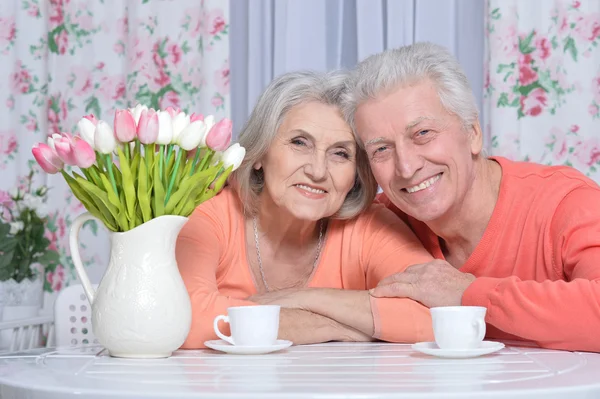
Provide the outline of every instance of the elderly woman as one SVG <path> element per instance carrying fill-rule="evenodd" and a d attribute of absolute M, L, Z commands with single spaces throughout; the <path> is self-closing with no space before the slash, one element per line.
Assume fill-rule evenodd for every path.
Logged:
<path fill-rule="evenodd" d="M 226 314 L 228 307 L 259 304 L 281 304 L 279 339 L 289 339 L 296 344 L 315 343 L 335 340 L 362 341 L 376 338 L 391 341 L 413 342 L 432 339 L 431 323 L 428 309 L 415 301 L 404 299 L 372 298 L 367 291 L 385 277 L 403 270 L 407 265 L 426 262 L 432 259 L 406 225 L 382 205 L 371 205 L 377 190 L 364 153 L 359 150 L 349 125 L 344 121 L 339 106 L 345 76 L 339 73 L 321 74 L 307 72 L 286 74 L 273 81 L 260 98 L 239 138 L 240 144 L 248 150 L 245 160 L 232 176 L 232 184 L 215 197 L 198 207 L 180 233 L 176 250 L 179 267 L 192 302 L 192 327 L 183 348 L 202 348 L 206 340 L 216 339 L 212 321 L 218 314 Z"/>
<path fill-rule="evenodd" d="M 458 62 L 445 48 L 428 43 L 419 43 L 372 56 L 358 64 L 349 81 L 344 110 L 366 150 L 374 174 L 384 193 L 382 200 L 411 226 L 436 260 L 416 265 L 383 281 L 373 295 L 412 298 L 428 306 L 471 305 L 487 307 L 488 338 L 532 340 L 545 347 L 574 350 L 600 351 L 600 341 L 596 332 L 600 329 L 600 187 L 577 170 L 563 166 L 552 167 L 526 162 L 514 162 L 502 157 L 486 157 L 482 152 L 482 135 L 475 101 L 467 80 Z"/>

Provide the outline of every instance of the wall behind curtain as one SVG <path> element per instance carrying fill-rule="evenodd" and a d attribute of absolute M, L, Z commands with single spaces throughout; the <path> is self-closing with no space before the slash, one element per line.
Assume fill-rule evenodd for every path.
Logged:
<path fill-rule="evenodd" d="M 46 290 L 51 291 L 59 290 L 75 277 L 68 247 L 68 229 L 73 218 L 85 211 L 71 194 L 60 175 L 48 176 L 38 171 L 32 161 L 31 148 L 35 142 L 45 141 L 48 134 L 61 131 L 72 132 L 81 116 L 91 113 L 112 123 L 115 108 L 124 108 L 139 102 L 155 107 L 177 106 L 189 112 L 213 113 L 220 117 L 229 116 L 229 13 L 228 0 L 1 0 L 0 5 L 0 143 L 0 200 L 8 205 L 6 190 L 23 182 L 31 167 L 36 170 L 35 185 L 44 183 L 50 186 L 48 238 L 61 255 L 62 265 L 46 272 Z M 103 227 L 84 228 L 82 256 L 90 269 L 91 279 L 97 283 L 108 262 L 108 239 Z"/>
<path fill-rule="evenodd" d="M 518 160 L 526 160 L 555 165 L 565 164 L 575 167 L 600 183 L 600 0 L 531 0 L 527 1 L 505 0 L 491 0 L 487 2 L 486 21 L 486 35 L 485 132 L 492 144 L 492 153 Z"/>
<path fill-rule="evenodd" d="M 479 0 L 248 0 L 231 3 L 231 48 L 232 116 L 235 131 L 239 132 L 261 92 L 274 77 L 285 72 L 302 69 L 311 69 L 323 71 L 336 68 L 350 68 L 366 57 L 383 50 L 413 43 L 417 41 L 431 41 L 448 47 L 456 56 L 465 69 L 481 108 L 483 88 L 483 59 L 484 3 Z"/>

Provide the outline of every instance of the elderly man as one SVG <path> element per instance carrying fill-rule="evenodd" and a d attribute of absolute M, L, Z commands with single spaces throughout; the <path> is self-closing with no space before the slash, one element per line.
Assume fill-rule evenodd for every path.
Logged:
<path fill-rule="evenodd" d="M 482 135 L 475 101 L 467 80 L 457 61 L 445 48 L 428 43 L 417 44 L 377 54 L 359 63 L 349 79 L 345 110 L 347 118 L 367 152 L 373 172 L 384 193 L 380 199 L 407 222 L 436 260 L 428 263 L 411 266 L 404 272 L 390 276 L 371 292 L 374 297 L 410 297 L 429 307 L 460 305 L 483 306 L 487 308 L 488 338 L 531 340 L 544 347 L 571 350 L 600 351 L 600 186 L 574 169 L 562 166 L 552 167 L 530 163 L 516 162 L 500 157 L 486 157 L 482 152 Z"/>

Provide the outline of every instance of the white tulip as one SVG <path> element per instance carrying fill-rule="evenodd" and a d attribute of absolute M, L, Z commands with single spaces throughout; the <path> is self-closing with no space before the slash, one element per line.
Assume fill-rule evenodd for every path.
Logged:
<path fill-rule="evenodd" d="M 94 139 L 96 127 L 90 120 L 84 117 L 80 119 L 77 125 L 79 133 L 82 139 L 92 146 L 94 149 Z M 53 143 L 50 147 L 54 148 Z M 61 137 L 57 133 L 56 136 Z M 54 134 L 51 136 L 53 137 L 56 135 Z"/>
<path fill-rule="evenodd" d="M 93 147 L 99 152 L 103 154 L 111 154 L 115 150 L 116 146 L 116 140 L 111 126 L 106 122 L 101 120 L 97 123 L 95 134 Z"/>
<path fill-rule="evenodd" d="M 171 143 L 173 136 L 173 126 L 172 119 L 169 113 L 165 111 L 158 111 L 159 130 L 158 137 L 156 143 L 164 145 Z"/>
<path fill-rule="evenodd" d="M 139 122 L 140 118 L 143 111 L 148 109 L 148 107 L 144 105 L 138 104 L 133 108 L 128 109 L 134 118 L 136 125 L 136 127 Z"/>
<path fill-rule="evenodd" d="M 197 148 L 200 144 L 206 140 L 206 126 L 203 121 L 197 120 L 188 125 L 179 135 L 177 144 L 183 149 L 187 151 Z"/>
<path fill-rule="evenodd" d="M 178 138 L 181 133 L 190 123 L 190 116 L 184 113 L 185 112 L 181 112 L 175 116 L 172 120 L 173 134 L 171 142 L 174 143 L 178 143 Z"/>
<path fill-rule="evenodd" d="M 8 194 L 9 194 L 11 198 L 19 198 L 20 196 L 20 191 L 18 187 L 14 187 L 10 189 L 9 188 Z"/>
<path fill-rule="evenodd" d="M 233 171 L 237 169 L 241 164 L 245 156 L 246 151 L 245 148 L 240 146 L 239 143 L 235 143 L 224 151 L 221 159 L 224 164 L 224 168 L 226 169 L 233 164 Z"/>
<path fill-rule="evenodd" d="M 62 137 L 60 134 L 54 133 L 49 137 L 48 136 L 47 142 L 48 146 L 50 146 L 56 152 L 54 140 Z M 95 127 L 94 125 L 94 129 L 95 131 Z"/>
<path fill-rule="evenodd" d="M 9 234 L 15 235 L 16 234 L 23 230 L 24 226 L 23 222 L 19 221 L 15 222 L 11 222 L 10 225 L 10 229 Z"/>

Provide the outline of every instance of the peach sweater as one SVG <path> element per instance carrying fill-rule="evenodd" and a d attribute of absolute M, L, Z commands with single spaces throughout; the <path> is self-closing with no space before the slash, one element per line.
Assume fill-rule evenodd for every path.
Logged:
<path fill-rule="evenodd" d="M 253 305 L 246 299 L 257 292 L 249 266 L 246 251 L 245 219 L 240 201 L 234 190 L 227 186 L 220 194 L 197 207 L 182 230 L 178 238 L 176 250 L 178 265 L 192 301 L 192 327 L 183 348 L 202 348 L 205 341 L 217 338 L 213 330 L 213 319 L 220 314 L 226 314 L 229 306 Z M 425 262 L 432 259 L 409 228 L 390 211 L 380 204 L 374 204 L 368 211 L 351 221 L 333 220 L 329 223 L 320 259 L 307 286 L 359 290 L 371 289 L 384 277 L 403 270 L 409 265 Z M 375 331 L 374 337 L 387 341 L 402 342 L 414 342 L 433 339 L 429 309 L 412 300 L 393 298 L 372 298 L 371 302 Z"/>
<path fill-rule="evenodd" d="M 483 237 L 460 271 L 474 274 L 478 278 L 463 294 L 462 305 L 487 306 L 488 338 L 531 340 L 543 347 L 572 350 L 600 351 L 600 212 L 600 187 L 575 169 L 561 166 L 552 167 L 526 162 L 514 162 L 501 157 L 491 157 L 502 166 L 502 178 L 498 200 Z M 425 224 L 405 215 L 396 209 L 383 194 L 379 200 L 408 222 L 429 251 L 438 259 L 444 259 L 437 237 Z"/>

